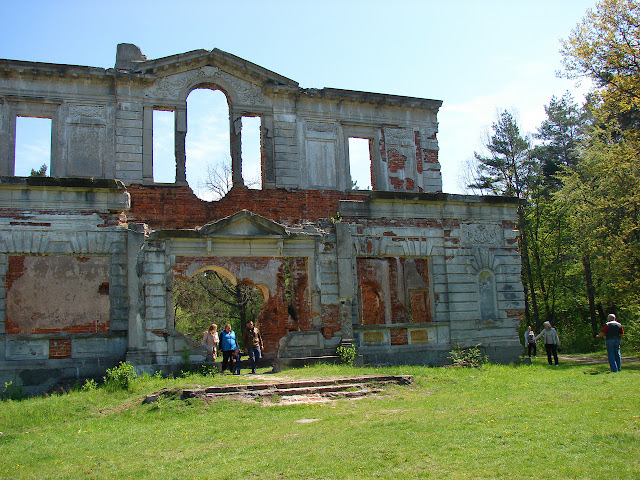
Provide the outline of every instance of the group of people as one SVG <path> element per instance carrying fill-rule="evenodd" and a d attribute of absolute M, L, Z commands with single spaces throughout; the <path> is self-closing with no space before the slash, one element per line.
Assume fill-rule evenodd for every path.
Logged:
<path fill-rule="evenodd" d="M 621 339 L 624 334 L 624 328 L 617 320 L 615 314 L 608 314 L 607 322 L 602 330 L 595 338 L 605 337 L 608 361 L 612 372 L 619 372 L 621 369 L 621 358 L 620 349 Z M 531 358 L 532 350 L 535 358 L 537 349 L 536 343 L 539 338 L 544 337 L 545 348 L 549 365 L 553 365 L 558 366 L 558 349 L 560 342 L 556 330 L 552 327 L 550 322 L 547 321 L 543 323 L 544 328 L 536 337 L 530 325 L 524 333 L 525 346 L 527 347 L 528 358 Z"/>
<path fill-rule="evenodd" d="M 240 375 L 240 372 L 242 363 L 241 359 L 242 353 L 235 334 L 228 322 L 224 327 L 223 331 L 218 336 L 216 324 L 211 324 L 208 330 L 203 333 L 202 345 L 207 349 L 208 355 L 207 361 L 216 361 L 218 351 L 222 352 L 222 358 L 221 373 L 228 369 L 233 374 Z M 248 321 L 243 334 L 244 354 L 248 355 L 250 361 L 251 373 L 255 374 L 256 370 L 257 364 L 262 357 L 264 350 L 262 338 L 259 329 L 254 325 L 253 321 Z"/>

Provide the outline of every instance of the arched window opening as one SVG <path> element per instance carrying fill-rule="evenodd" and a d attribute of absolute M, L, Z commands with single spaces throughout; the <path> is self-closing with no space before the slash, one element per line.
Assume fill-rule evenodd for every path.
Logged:
<path fill-rule="evenodd" d="M 174 183 L 176 180 L 175 138 L 175 112 L 171 111 L 153 110 L 153 181 L 157 183 Z"/>
<path fill-rule="evenodd" d="M 196 342 L 200 342 L 204 331 L 213 323 L 218 324 L 218 333 L 222 330 L 226 323 L 230 323 L 239 340 L 243 328 L 247 321 L 255 321 L 259 316 L 268 297 L 265 296 L 266 287 L 254 284 L 246 280 L 240 282 L 229 272 L 221 267 L 211 266 L 199 271 L 189 279 L 175 278 L 173 288 L 174 312 L 174 322 L 176 330 L 189 336 Z"/>
<path fill-rule="evenodd" d="M 373 185 L 372 163 L 372 139 L 364 138 L 348 137 L 348 154 L 351 177 L 351 188 L 355 190 L 371 190 Z"/>
<path fill-rule="evenodd" d="M 25 117 L 19 116 L 16 119 L 15 155 L 15 170 L 14 174 L 17 176 L 47 176 L 51 175 L 51 150 L 52 120 L 48 118 Z"/>
<path fill-rule="evenodd" d="M 187 132 L 185 144 L 186 158 L 186 173 L 187 181 L 196 195 L 203 200 L 216 200 L 223 197 L 232 188 L 232 165 L 230 152 L 229 107 L 226 95 L 221 91 L 208 88 L 199 88 L 192 91 L 187 98 Z"/>
<path fill-rule="evenodd" d="M 479 272 L 477 279 L 478 289 L 478 299 L 480 314 L 480 319 L 484 321 L 493 320 L 497 320 L 498 315 L 497 308 L 497 303 L 495 279 L 493 274 L 486 270 Z"/>
<path fill-rule="evenodd" d="M 242 166 L 242 175 L 245 186 L 251 189 L 262 189 L 262 172 L 261 149 L 261 117 L 242 117 L 242 134 L 241 138 Z"/>

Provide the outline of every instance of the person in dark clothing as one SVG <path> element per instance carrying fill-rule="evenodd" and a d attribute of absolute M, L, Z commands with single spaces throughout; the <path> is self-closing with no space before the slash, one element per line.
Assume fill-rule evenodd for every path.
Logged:
<path fill-rule="evenodd" d="M 239 375 L 241 374 L 241 353 L 240 349 L 236 349 L 233 353 L 232 358 L 232 363 L 231 370 L 232 374 Z"/>
<path fill-rule="evenodd" d="M 624 334 L 624 330 L 621 324 L 617 320 L 615 314 L 609 314 L 607 323 L 602 330 L 596 337 L 597 338 L 606 337 L 606 341 L 607 355 L 611 371 L 615 373 L 621 371 L 621 359 L 620 346 L 622 337 Z"/>
<path fill-rule="evenodd" d="M 264 350 L 262 339 L 259 329 L 255 327 L 253 321 L 247 321 L 246 328 L 243 334 L 243 341 L 245 349 L 245 352 L 249 357 L 251 364 L 252 373 L 256 374 L 256 367 L 257 363 L 262 357 Z"/>
<path fill-rule="evenodd" d="M 528 355 L 530 359 L 532 350 L 533 350 L 533 356 L 536 357 L 537 349 L 535 338 L 535 335 L 530 325 L 527 330 L 524 334 L 525 346 L 527 347 Z"/>

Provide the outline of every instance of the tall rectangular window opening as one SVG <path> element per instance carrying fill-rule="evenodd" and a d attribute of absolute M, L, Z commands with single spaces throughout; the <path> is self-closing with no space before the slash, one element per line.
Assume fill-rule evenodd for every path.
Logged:
<path fill-rule="evenodd" d="M 156 183 L 175 183 L 176 178 L 175 139 L 175 111 L 153 110 L 153 181 Z"/>
<path fill-rule="evenodd" d="M 15 160 L 15 176 L 51 176 L 51 152 L 52 120 L 49 118 L 25 117 L 17 116 L 16 121 Z"/>
<path fill-rule="evenodd" d="M 351 188 L 354 190 L 371 190 L 373 185 L 372 158 L 372 140 L 368 138 L 348 137 L 348 154 L 351 177 Z"/>
<path fill-rule="evenodd" d="M 242 134 L 241 139 L 242 143 L 241 147 L 242 155 L 242 175 L 245 186 L 252 189 L 262 189 L 262 172 L 261 149 L 261 117 L 242 117 Z"/>

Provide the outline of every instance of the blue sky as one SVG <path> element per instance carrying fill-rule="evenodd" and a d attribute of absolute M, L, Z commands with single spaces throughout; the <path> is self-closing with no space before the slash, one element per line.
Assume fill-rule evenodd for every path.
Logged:
<path fill-rule="evenodd" d="M 439 145 L 445 192 L 461 193 L 460 174 L 466 161 L 482 148 L 482 138 L 500 109 L 515 109 L 524 132 L 533 132 L 544 118 L 544 107 L 553 95 L 560 96 L 569 89 L 577 99 L 586 92 L 586 85 L 576 86 L 575 81 L 555 77 L 561 68 L 560 39 L 567 37 L 595 1 L 578 0 L 504 1 L 341 1 L 308 2 L 294 1 L 141 1 L 115 2 L 0 0 L 4 20 L 0 35 L 0 58 L 107 67 L 113 67 L 117 43 L 135 43 L 149 59 L 200 49 L 219 48 L 295 80 L 304 88 L 330 87 L 438 99 L 444 102 L 439 114 Z"/>

